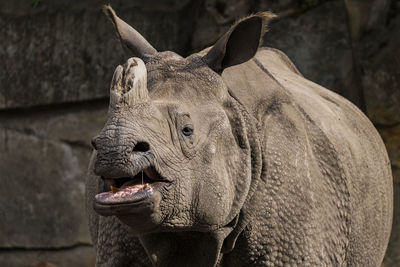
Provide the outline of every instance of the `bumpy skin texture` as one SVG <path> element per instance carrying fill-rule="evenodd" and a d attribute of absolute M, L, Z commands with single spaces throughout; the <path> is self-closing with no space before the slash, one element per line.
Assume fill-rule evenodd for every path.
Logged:
<path fill-rule="evenodd" d="M 261 33 L 254 35 L 246 26 L 258 27 L 256 32 L 263 32 L 265 15 L 259 14 L 239 22 L 212 48 L 186 58 L 167 52 L 142 55 L 146 62 L 149 99 L 131 105 L 123 104 L 110 105 L 108 122 L 95 141 L 96 150 L 93 154 L 87 181 L 87 206 L 91 232 L 97 255 L 97 266 L 313 266 L 379 266 L 383 258 L 390 233 L 392 213 L 392 180 L 389 160 L 383 142 L 369 120 L 353 105 L 343 98 L 305 79 L 283 53 L 275 49 L 261 48 L 256 52 Z M 150 164 L 173 185 L 159 191 L 146 207 L 136 208 L 106 217 L 98 215 L 93 209 L 94 196 L 102 191 L 104 185 L 100 176 L 128 173 L 124 166 L 139 170 Z M 136 143 L 146 141 L 151 145 L 147 157 L 132 167 L 129 156 Z M 194 127 L 194 134 L 189 139 L 180 134 L 181 128 L 189 123 Z M 241 39 L 257 45 L 243 45 Z"/>
<path fill-rule="evenodd" d="M 257 208 L 251 211 L 252 220 L 246 227 L 237 241 L 234 251 L 226 256 L 227 266 L 282 266 L 288 263 L 293 266 L 380 266 L 385 250 L 390 230 L 392 206 L 392 181 L 389 161 L 382 140 L 368 119 L 353 105 L 343 98 L 303 78 L 283 53 L 275 49 L 263 48 L 257 54 L 254 59 L 238 67 L 227 70 L 223 76 L 229 87 L 235 92 L 237 96 L 258 120 L 262 134 L 263 170 L 260 183 L 252 205 Z M 257 83 L 252 83 L 254 92 L 257 98 L 251 98 L 243 89 L 249 81 L 253 81 L 257 76 Z M 239 252 L 245 250 L 250 257 L 237 256 L 243 254 Z"/>

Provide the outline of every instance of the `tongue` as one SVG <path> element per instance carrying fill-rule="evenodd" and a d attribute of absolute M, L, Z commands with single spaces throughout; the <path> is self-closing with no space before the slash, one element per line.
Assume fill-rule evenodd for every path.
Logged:
<path fill-rule="evenodd" d="M 96 201 L 103 203 L 110 203 L 108 204 L 126 202 L 137 201 L 147 196 L 152 190 L 151 186 L 148 184 L 141 184 L 129 185 L 129 182 L 123 185 L 120 189 L 111 186 L 112 191 L 100 193 L 95 196 Z"/>

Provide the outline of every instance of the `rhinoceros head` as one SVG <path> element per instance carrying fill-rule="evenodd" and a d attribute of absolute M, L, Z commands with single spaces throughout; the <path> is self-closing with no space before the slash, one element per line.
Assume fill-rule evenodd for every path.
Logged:
<path fill-rule="evenodd" d="M 96 195 L 94 208 L 101 215 L 115 215 L 137 234 L 168 231 L 211 231 L 232 224 L 255 187 L 253 176 L 259 173 L 260 165 L 254 164 L 258 158 L 254 125 L 244 108 L 230 92 L 220 75 L 224 68 L 245 62 L 253 57 L 257 50 L 264 30 L 265 21 L 273 16 L 268 13 L 256 14 L 238 22 L 210 49 L 184 58 L 172 52 L 158 52 L 136 31 L 116 16 L 108 5 L 104 10 L 112 21 L 123 47 L 133 56 L 123 65 L 116 68 L 111 85 L 108 119 L 100 134 L 93 139 L 93 145 L 96 150 L 94 172 L 104 180 L 105 192 Z"/>

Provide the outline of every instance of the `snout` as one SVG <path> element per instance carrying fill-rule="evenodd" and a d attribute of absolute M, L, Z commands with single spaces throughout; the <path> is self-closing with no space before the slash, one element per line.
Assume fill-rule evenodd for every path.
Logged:
<path fill-rule="evenodd" d="M 114 178 L 125 177 L 132 177 L 142 170 L 152 166 L 154 159 L 154 154 L 150 150 L 150 145 L 146 142 L 137 142 L 133 145 L 100 145 L 101 141 L 97 140 L 93 141 L 94 146 L 97 150 L 97 157 L 94 168 L 95 174 L 102 177 Z"/>
<path fill-rule="evenodd" d="M 105 143 L 106 138 L 98 137 L 94 139 L 93 144 L 97 151 L 97 156 L 94 168 L 94 173 L 102 178 L 104 185 L 104 189 L 95 196 L 94 209 L 102 216 L 128 214 L 149 203 L 154 203 L 154 198 L 160 199 L 160 191 L 167 187 L 171 184 L 170 181 L 164 178 L 157 169 L 154 164 L 155 158 L 150 146 L 147 142 L 136 142 L 133 146 L 123 145 L 114 145 L 110 146 L 110 141 Z"/>

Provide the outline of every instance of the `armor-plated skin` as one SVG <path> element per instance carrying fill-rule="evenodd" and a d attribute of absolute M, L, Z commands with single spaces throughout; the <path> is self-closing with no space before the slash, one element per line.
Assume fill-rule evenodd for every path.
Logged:
<path fill-rule="evenodd" d="M 382 140 L 370 121 L 350 102 L 304 78 L 285 55 L 276 49 L 258 47 L 266 21 L 273 16 L 267 13 L 256 14 L 239 21 L 211 48 L 184 58 L 172 52 L 158 52 L 120 20 L 109 6 L 104 9 L 111 19 L 122 43 L 135 57 L 116 69 L 112 84 L 109 117 L 104 129 L 94 140 L 95 151 L 92 157 L 87 184 L 87 204 L 90 228 L 99 267 L 124 266 L 381 266 L 391 229 L 393 197 L 390 163 Z M 104 181 L 125 177 L 139 175 L 142 170 L 158 180 L 119 206 L 118 193 L 103 193 L 106 199 L 117 199 L 112 205 L 95 195 L 103 192 Z M 155 175 L 149 174 L 150 165 Z"/>

